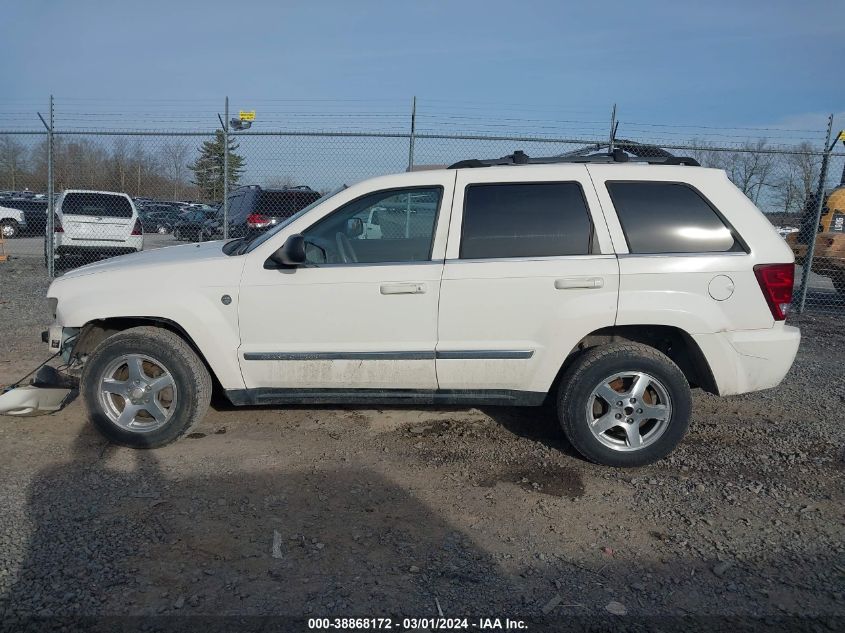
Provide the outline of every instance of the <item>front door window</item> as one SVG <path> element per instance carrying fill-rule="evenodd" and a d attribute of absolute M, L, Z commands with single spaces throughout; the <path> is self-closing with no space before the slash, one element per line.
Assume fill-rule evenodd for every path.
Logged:
<path fill-rule="evenodd" d="M 304 232 L 307 262 L 315 265 L 338 264 L 404 263 L 430 260 L 436 221 L 442 195 L 442 187 L 421 187 L 375 192 L 348 203 Z"/>

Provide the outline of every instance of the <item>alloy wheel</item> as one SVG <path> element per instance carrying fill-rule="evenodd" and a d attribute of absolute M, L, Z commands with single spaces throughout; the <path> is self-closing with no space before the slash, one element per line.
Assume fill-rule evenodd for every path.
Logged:
<path fill-rule="evenodd" d="M 666 387 L 655 377 L 647 373 L 630 371 L 614 374 L 601 381 L 592 391 L 587 401 L 586 410 L 587 421 L 591 432 L 603 445 L 618 451 L 634 451 L 642 449 L 656 442 L 669 426 L 672 413 L 672 404 Z"/>

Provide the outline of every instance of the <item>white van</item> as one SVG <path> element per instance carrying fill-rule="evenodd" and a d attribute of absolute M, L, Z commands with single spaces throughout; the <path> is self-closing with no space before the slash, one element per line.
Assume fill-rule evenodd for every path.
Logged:
<path fill-rule="evenodd" d="M 70 256 L 79 256 L 89 260 L 141 251 L 143 247 L 143 231 L 137 211 L 130 197 L 126 193 L 86 190 L 65 190 L 56 201 L 52 244 L 55 257 L 61 259 Z"/>

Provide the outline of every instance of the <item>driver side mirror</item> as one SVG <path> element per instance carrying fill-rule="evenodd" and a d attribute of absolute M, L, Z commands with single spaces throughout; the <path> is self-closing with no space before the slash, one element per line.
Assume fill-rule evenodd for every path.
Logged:
<path fill-rule="evenodd" d="M 350 238 L 356 238 L 364 233 L 364 229 L 363 220 L 358 217 L 352 217 L 347 220 L 345 230 L 346 236 Z"/>
<path fill-rule="evenodd" d="M 282 246 L 269 257 L 269 260 L 281 268 L 289 268 L 301 266 L 306 263 L 305 240 L 304 236 L 300 234 L 295 234 L 288 237 Z"/>

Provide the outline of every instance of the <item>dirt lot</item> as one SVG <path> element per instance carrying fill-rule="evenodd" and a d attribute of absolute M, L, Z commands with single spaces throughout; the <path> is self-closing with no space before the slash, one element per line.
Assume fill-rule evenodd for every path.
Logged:
<path fill-rule="evenodd" d="M 393 617 L 396 628 L 404 617 L 473 617 L 528 618 L 531 630 L 557 630 L 585 625 L 717 629 L 728 615 L 751 627 L 840 631 L 845 624 L 845 385 L 841 356 L 845 346 L 842 318 L 804 317 L 804 340 L 796 363 L 780 390 L 722 399 L 696 392 L 691 434 L 670 459 L 640 470 L 616 470 L 587 463 L 572 452 L 548 409 L 382 409 L 342 408 L 234 409 L 219 401 L 192 436 L 161 450 L 138 452 L 108 446 L 86 422 L 85 408 L 78 400 L 56 415 L 27 419 L 0 418 L 0 610 L 6 627 L 44 626 L 51 616 L 152 615 L 273 615 L 301 617 Z M 37 259 L 0 263 L 0 383 L 8 382 L 44 359 L 39 334 L 46 321 L 45 280 Z M 307 625 L 279 619 L 292 631 Z M 44 616 L 40 624 L 18 618 Z"/>

